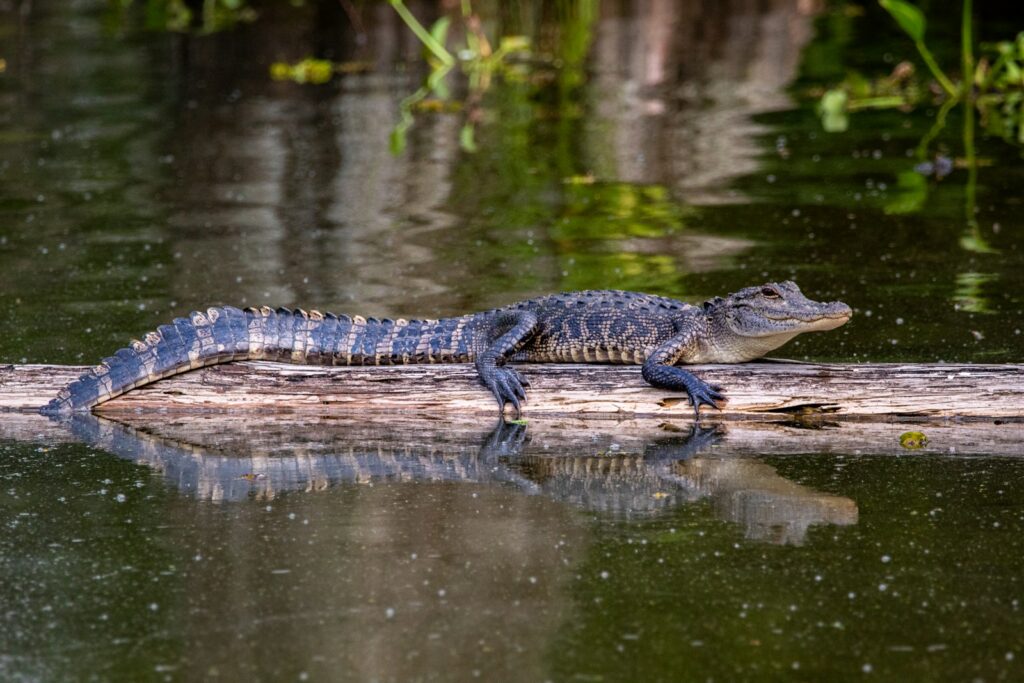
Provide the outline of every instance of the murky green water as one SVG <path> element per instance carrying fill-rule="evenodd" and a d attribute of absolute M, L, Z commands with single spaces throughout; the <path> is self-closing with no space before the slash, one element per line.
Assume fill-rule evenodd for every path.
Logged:
<path fill-rule="evenodd" d="M 183 37 L 142 32 L 134 15 L 119 20 L 102 1 L 0 5 L 0 362 L 90 363 L 171 317 L 214 303 L 287 305 L 381 316 L 445 316 L 565 288 L 627 288 L 699 300 L 768 279 L 796 279 L 814 298 L 847 300 L 858 313 L 842 330 L 797 341 L 782 355 L 808 359 L 1019 362 L 1024 341 L 1024 169 L 1020 147 L 977 131 L 977 177 L 959 165 L 942 181 L 913 174 L 913 151 L 934 123 L 934 111 L 856 113 L 846 134 L 825 134 L 810 104 L 796 105 L 792 93 L 842 76 L 842 68 L 894 63 L 913 49 L 875 15 L 782 0 L 774 3 L 601 3 L 591 12 L 534 11 L 528 2 L 492 15 L 531 34 L 563 67 L 494 85 L 486 95 L 475 155 L 459 150 L 460 114 L 419 114 L 401 157 L 387 149 L 401 100 L 419 85 L 418 47 L 386 5 L 364 8 L 365 43 L 355 37 L 336 3 L 264 7 L 260 21 L 220 35 Z M 692 680 L 870 678 L 1013 680 L 1021 677 L 1024 479 L 1011 425 L 993 426 L 968 449 L 942 440 L 926 455 L 904 452 L 893 437 L 842 451 L 793 431 L 755 446 L 737 436 L 694 453 L 622 426 L 637 461 L 627 463 L 583 428 L 548 438 L 538 427 L 522 449 L 461 426 L 297 427 L 300 444 L 274 433 L 233 434 L 216 422 L 159 440 L 129 429 L 117 443 L 9 418 L 0 434 L 0 677 L 14 679 L 347 679 Z M 306 87 L 269 80 L 268 64 L 311 55 L 372 62 L 373 70 Z M 954 109 L 931 149 L 962 159 L 964 112 Z M 937 16 L 931 25 L 942 58 L 956 41 L 955 18 Z M 1010 37 L 1024 20 L 981 24 L 985 39 Z"/>

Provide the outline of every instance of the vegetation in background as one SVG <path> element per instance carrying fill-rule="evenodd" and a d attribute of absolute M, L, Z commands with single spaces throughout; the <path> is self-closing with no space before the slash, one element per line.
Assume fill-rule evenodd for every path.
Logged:
<path fill-rule="evenodd" d="M 456 11 L 441 17 L 427 27 L 417 19 L 402 0 L 388 0 L 389 4 L 421 44 L 429 71 L 422 85 L 400 103 L 400 120 L 391 132 L 390 145 L 393 154 L 401 154 L 406 146 L 408 133 L 419 115 L 457 114 L 465 118 L 459 133 L 459 144 L 464 151 L 476 151 L 479 125 L 489 118 L 485 98 L 496 80 L 537 85 L 539 90 L 553 84 L 557 86 L 558 115 L 576 119 L 571 105 L 572 95 L 585 81 L 583 65 L 592 39 L 592 27 L 597 15 L 596 0 L 561 0 L 553 5 L 559 20 L 554 34 L 545 36 L 546 44 L 540 45 L 518 25 L 506 32 L 503 26 L 487 31 L 485 18 L 471 0 L 461 0 Z M 351 66 L 308 58 L 294 64 L 278 63 L 271 67 L 272 78 L 311 84 L 327 83 L 335 73 L 353 70 Z"/>
<path fill-rule="evenodd" d="M 247 0 L 202 0 L 197 10 L 184 0 L 144 0 L 145 26 L 152 30 L 165 30 L 179 32 L 195 30 L 210 33 L 230 28 L 239 23 L 252 21 L 258 16 Z M 110 0 L 111 8 L 118 13 L 122 13 L 134 4 L 135 0 Z"/>
<path fill-rule="evenodd" d="M 404 150 L 408 131 L 415 121 L 414 112 L 418 109 L 444 110 L 449 108 L 442 104 L 452 100 L 446 78 L 457 65 L 468 82 L 468 92 L 464 104 L 466 118 L 459 135 L 460 146 L 467 151 L 476 151 L 475 128 L 481 117 L 480 102 L 495 76 L 501 75 L 509 78 L 521 78 L 524 74 L 514 58 L 529 56 L 530 42 L 526 36 L 504 36 L 499 39 L 498 48 L 494 49 L 481 27 L 482 23 L 470 0 L 461 0 L 459 14 L 461 41 L 456 41 L 455 52 L 449 51 L 447 45 L 452 26 L 452 17 L 442 16 L 427 30 L 408 9 L 402 0 L 389 0 L 391 5 L 405 23 L 426 48 L 430 72 L 424 84 L 401 102 L 401 119 L 392 132 L 390 145 L 393 153 L 398 154 Z M 436 97 L 436 103 L 428 102 L 429 97 Z"/>
<path fill-rule="evenodd" d="M 919 79 L 911 62 L 901 61 L 887 77 L 872 81 L 855 72 L 848 73 L 841 86 L 827 90 L 818 102 L 818 113 L 827 132 L 844 132 L 849 127 L 849 114 L 862 109 L 897 109 L 908 111 L 920 104 L 937 102 L 940 106 L 933 125 L 916 147 L 914 167 L 898 174 L 896 199 L 888 207 L 889 213 L 915 213 L 924 206 L 929 190 L 929 178 L 940 180 L 959 167 L 968 171 L 964 191 L 966 231 L 960 241 L 961 248 L 983 255 L 994 251 L 979 231 L 976 215 L 977 167 L 975 136 L 976 120 L 979 115 L 986 130 L 1012 143 L 1024 144 L 1024 32 L 1019 33 L 1015 40 L 982 45 L 982 58 L 975 60 L 973 0 L 963 0 L 960 27 L 960 79 L 955 78 L 944 71 L 925 41 L 927 19 L 919 8 L 903 0 L 877 0 L 912 42 L 934 81 L 930 84 Z M 945 126 L 949 112 L 958 105 L 963 107 L 963 157 L 955 159 L 929 149 Z"/>
<path fill-rule="evenodd" d="M 958 80 L 944 71 L 925 42 L 927 21 L 923 11 L 903 0 L 879 0 L 879 5 L 885 9 L 899 26 L 912 40 L 920 58 L 933 78 L 933 83 L 923 82 L 917 75 L 913 64 L 908 61 L 900 62 L 889 76 L 873 81 L 856 72 L 849 72 L 839 86 L 828 90 L 821 96 L 818 107 L 823 126 L 829 132 L 844 132 L 849 124 L 849 114 L 862 109 L 894 108 L 908 110 L 918 105 L 939 101 L 946 110 L 962 100 L 981 112 L 983 126 L 1005 139 L 1024 144 L 1024 32 L 1019 33 L 1014 40 L 982 45 L 982 58 L 975 60 L 972 0 L 964 0 L 962 7 L 960 60 L 961 76 Z"/>

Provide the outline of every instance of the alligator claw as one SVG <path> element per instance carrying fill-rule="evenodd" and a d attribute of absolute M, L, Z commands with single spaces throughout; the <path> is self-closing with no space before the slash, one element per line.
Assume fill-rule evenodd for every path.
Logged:
<path fill-rule="evenodd" d="M 693 405 L 695 420 L 699 420 L 699 410 L 702 405 L 707 405 L 719 410 L 718 402 L 726 400 L 721 387 L 707 383 L 691 373 L 678 367 L 654 364 L 644 366 L 642 372 L 646 381 L 655 386 L 676 391 L 685 391 Z"/>
<path fill-rule="evenodd" d="M 493 367 L 482 378 L 484 385 L 494 394 L 499 406 L 499 411 L 503 414 L 506 403 L 511 403 L 515 409 L 515 416 L 519 417 L 521 410 L 521 404 L 526 401 L 526 392 L 524 386 L 529 386 L 528 382 L 524 382 L 523 378 L 514 369 L 506 367 Z"/>
<path fill-rule="evenodd" d="M 685 387 L 694 409 L 695 420 L 699 420 L 699 410 L 701 405 L 707 405 L 716 409 L 720 409 L 717 403 L 726 399 L 720 392 L 721 388 L 697 380 L 698 384 Z"/>

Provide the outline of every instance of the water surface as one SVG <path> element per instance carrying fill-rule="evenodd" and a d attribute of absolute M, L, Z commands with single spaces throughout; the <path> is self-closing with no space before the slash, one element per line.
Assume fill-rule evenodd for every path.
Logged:
<path fill-rule="evenodd" d="M 484 96 L 475 154 L 459 148 L 460 113 L 420 113 L 401 156 L 388 151 L 402 101 L 424 78 L 419 46 L 384 3 L 364 7 L 365 34 L 354 32 L 337 3 L 264 6 L 256 23 L 208 36 L 144 32 L 138 6 L 121 15 L 101 1 L 0 7 L 0 362 L 91 363 L 174 316 L 214 304 L 283 305 L 392 317 L 453 315 L 551 291 L 587 288 L 635 289 L 697 301 L 769 279 L 796 279 L 813 298 L 846 300 L 857 314 L 842 330 L 797 340 L 779 355 L 809 360 L 1020 362 L 1024 311 L 1021 147 L 978 131 L 976 177 L 960 165 L 941 180 L 913 175 L 915 149 L 934 123 L 935 110 L 858 112 L 846 134 L 826 134 L 803 91 L 841 78 L 846 68 L 886 70 L 912 50 L 874 9 L 801 2 L 567 3 L 548 13 L 529 3 L 486 9 L 489 29 L 530 34 L 545 65 L 518 79 L 498 80 Z M 1021 678 L 1024 480 L 1015 425 L 926 426 L 930 447 L 911 452 L 898 445 L 903 426 L 780 430 L 746 442 L 737 432 L 691 434 L 688 425 L 532 424 L 508 432 L 442 419 L 423 424 L 221 417 L 198 423 L 166 416 L 70 426 L 8 415 L 0 433 L 0 676 L 12 680 L 241 679 L 730 680 L 771 678 L 1009 680 Z M 268 65 L 312 55 L 372 66 L 317 87 L 272 81 Z M 963 112 L 955 109 L 931 149 L 962 160 Z M 941 59 L 955 59 L 956 19 L 938 11 L 929 25 Z M 982 38 L 1007 38 L 1024 23 L 982 16 Z M 427 21 L 437 10 L 424 2 L 413 7 Z"/>

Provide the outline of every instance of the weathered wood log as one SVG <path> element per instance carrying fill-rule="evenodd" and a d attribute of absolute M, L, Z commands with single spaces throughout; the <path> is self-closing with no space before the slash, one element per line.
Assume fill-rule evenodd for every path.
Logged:
<path fill-rule="evenodd" d="M 901 418 L 981 418 L 1024 419 L 1024 364 L 818 364 L 758 362 L 749 364 L 692 366 L 707 381 L 724 386 L 728 402 L 715 419 L 766 417 L 794 414 L 828 415 L 828 419 Z M 444 365 L 361 367 L 315 367 L 263 362 L 240 362 L 205 368 L 137 389 L 98 408 L 103 413 L 146 410 L 177 412 L 244 409 L 363 413 L 404 411 L 425 414 L 495 414 L 494 400 L 478 383 L 472 365 Z M 523 416 L 557 415 L 652 416 L 663 418 L 690 418 L 693 413 L 685 396 L 651 388 L 642 381 L 636 366 L 554 365 L 518 365 L 533 386 Z M 33 410 L 46 403 L 64 385 L 86 369 L 81 367 L 38 365 L 0 366 L 0 410 Z"/>

